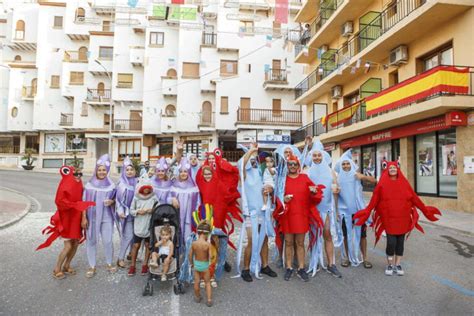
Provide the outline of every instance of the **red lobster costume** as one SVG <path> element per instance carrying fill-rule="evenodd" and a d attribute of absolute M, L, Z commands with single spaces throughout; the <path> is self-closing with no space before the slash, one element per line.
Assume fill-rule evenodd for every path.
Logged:
<path fill-rule="evenodd" d="M 382 166 L 384 169 L 379 182 L 376 186 L 370 201 L 366 208 L 357 212 L 354 216 L 355 224 L 360 225 L 365 223 L 374 208 L 372 228 L 374 226 L 376 238 L 375 245 L 378 241 L 383 231 L 391 235 L 401 235 L 411 232 L 415 227 L 424 234 L 423 228 L 418 224 L 419 216 L 417 208 L 423 213 L 425 217 L 431 221 L 436 221 L 439 219 L 434 215 L 441 215 L 441 213 L 437 208 L 425 205 L 414 191 L 407 180 L 402 173 L 397 162 L 383 162 Z M 389 166 L 395 166 L 398 172 L 396 179 L 391 179 L 388 173 Z"/>
<path fill-rule="evenodd" d="M 238 206 L 237 200 L 240 196 L 237 187 L 239 179 L 239 173 L 237 168 L 222 158 L 222 151 L 216 148 L 213 152 L 207 153 L 207 156 L 212 155 L 215 157 L 215 163 L 211 166 L 207 159 L 202 166 L 209 166 L 213 172 L 212 178 L 209 182 L 205 181 L 202 172 L 202 167 L 197 171 L 196 182 L 201 194 L 201 200 L 202 204 L 209 204 L 213 206 L 213 223 L 216 228 L 220 228 L 225 234 L 230 235 L 233 233 L 234 229 L 232 218 L 242 222 L 241 212 Z M 229 244 L 235 248 L 230 241 Z"/>
<path fill-rule="evenodd" d="M 44 234 L 50 235 L 47 240 L 35 250 L 39 250 L 50 246 L 54 240 L 60 237 L 70 239 L 77 239 L 84 240 L 83 234 L 81 226 L 82 212 L 91 206 L 95 206 L 95 202 L 90 202 L 82 201 L 83 187 L 82 181 L 77 181 L 74 177 L 75 168 L 71 166 L 64 166 L 60 168 L 60 173 L 62 177 L 57 189 L 55 201 L 57 206 L 57 210 L 50 220 L 50 226 L 46 227 L 42 232 Z"/>

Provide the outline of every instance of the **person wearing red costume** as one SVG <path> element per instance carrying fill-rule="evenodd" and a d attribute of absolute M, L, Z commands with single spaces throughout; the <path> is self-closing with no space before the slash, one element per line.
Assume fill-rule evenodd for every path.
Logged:
<path fill-rule="evenodd" d="M 420 232 L 424 232 L 422 228 L 418 223 L 419 215 L 416 209 L 420 210 L 428 220 L 437 222 L 438 218 L 434 216 L 442 214 L 437 208 L 425 205 L 414 191 L 400 170 L 397 162 L 383 162 L 384 169 L 379 182 L 375 188 L 374 192 L 370 201 L 366 208 L 357 212 L 354 216 L 355 224 L 360 225 L 365 223 L 374 209 L 373 222 L 376 238 L 375 245 L 378 241 L 384 229 L 387 235 L 387 243 L 386 252 L 388 265 L 385 271 L 385 275 L 403 275 L 404 272 L 401 266 L 401 260 L 403 255 L 405 235 L 410 233 L 416 227 Z"/>
<path fill-rule="evenodd" d="M 77 171 L 71 166 L 64 166 L 60 168 L 61 179 L 56 193 L 55 202 L 57 206 L 57 210 L 50 220 L 50 225 L 43 230 L 43 234 L 50 235 L 47 240 L 35 250 L 39 250 L 50 246 L 54 240 L 60 237 L 64 239 L 64 247 L 58 257 L 53 273 L 53 277 L 57 279 L 63 279 L 66 274 L 75 274 L 75 270 L 71 268 L 70 264 L 77 250 L 79 244 L 83 238 L 83 234 L 81 226 L 82 214 L 89 206 L 95 206 L 94 202 L 82 202 L 83 189 L 83 185 L 81 180 L 82 174 L 78 169 Z"/>
<path fill-rule="evenodd" d="M 315 206 L 322 200 L 322 185 L 316 186 L 309 178 L 306 174 L 300 173 L 300 163 L 297 157 L 290 153 L 287 159 L 288 174 L 286 178 L 284 200 L 285 204 L 283 210 L 279 209 L 276 210 L 274 216 L 278 223 L 278 231 L 284 234 L 285 248 L 285 260 L 286 270 L 284 278 L 288 282 L 293 273 L 292 265 L 293 259 L 293 253 L 296 252 L 296 256 L 298 263 L 298 269 L 297 274 L 304 282 L 309 281 L 308 275 L 304 268 L 304 260 L 305 256 L 304 241 L 305 235 L 310 229 L 310 225 L 318 227 L 317 231 L 323 228 L 323 222 Z M 314 244 L 315 240 L 318 236 L 312 235 L 309 243 Z"/>

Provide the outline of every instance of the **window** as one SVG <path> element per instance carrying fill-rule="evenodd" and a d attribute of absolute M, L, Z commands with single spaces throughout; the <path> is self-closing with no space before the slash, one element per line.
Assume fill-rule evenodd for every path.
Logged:
<path fill-rule="evenodd" d="M 272 115 L 275 116 L 280 116 L 282 115 L 281 108 L 281 99 L 273 99 L 272 102 Z"/>
<path fill-rule="evenodd" d="M 63 27 L 63 16 L 54 16 L 54 21 L 53 28 L 58 29 L 62 29 Z"/>
<path fill-rule="evenodd" d="M 86 152 L 87 150 L 87 140 L 84 133 L 67 133 L 66 136 L 66 151 L 71 151 Z"/>
<path fill-rule="evenodd" d="M 0 136 L 0 152 L 3 153 L 16 153 L 16 154 L 20 153 L 20 136 Z"/>
<path fill-rule="evenodd" d="M 105 32 L 111 32 L 112 30 L 111 25 L 111 21 L 103 21 L 102 24 L 102 31 Z"/>
<path fill-rule="evenodd" d="M 85 102 L 83 102 L 81 106 L 81 116 L 86 117 L 84 116 L 88 116 L 88 104 Z"/>
<path fill-rule="evenodd" d="M 140 159 L 141 155 L 141 140 L 139 139 L 130 139 L 126 140 L 119 140 L 119 150 L 118 154 L 119 160 L 123 160 L 126 156 L 129 156 L 131 160 L 132 159 Z"/>
<path fill-rule="evenodd" d="M 65 135 L 63 134 L 45 134 L 44 151 L 46 153 L 63 153 L 64 151 L 65 139 Z"/>
<path fill-rule="evenodd" d="M 112 60 L 113 58 L 113 47 L 106 47 L 100 46 L 99 49 L 99 59 Z"/>
<path fill-rule="evenodd" d="M 221 100 L 220 113 L 223 114 L 227 114 L 229 113 L 228 106 L 228 97 L 226 96 L 221 96 Z"/>
<path fill-rule="evenodd" d="M 88 58 L 88 51 L 87 47 L 80 47 L 78 51 L 78 60 L 83 62 L 87 62 Z"/>
<path fill-rule="evenodd" d="M 394 71 L 389 74 L 389 87 L 393 86 L 399 83 L 399 81 L 398 70 Z"/>
<path fill-rule="evenodd" d="M 60 76 L 58 75 L 52 75 L 51 77 L 50 88 L 59 88 L 60 86 Z"/>
<path fill-rule="evenodd" d="M 416 149 L 415 153 L 417 170 L 416 175 L 416 191 L 419 193 L 432 194 L 436 194 L 437 190 L 436 185 L 437 169 L 433 166 L 437 166 L 436 147 L 436 133 L 428 133 L 430 134 L 416 135 Z"/>
<path fill-rule="evenodd" d="M 243 33 L 253 33 L 254 31 L 254 22 L 252 21 L 240 21 L 240 27 L 239 31 Z"/>
<path fill-rule="evenodd" d="M 177 78 L 177 73 L 175 69 L 172 68 L 168 69 L 168 70 L 166 74 L 166 77 L 173 78 Z"/>
<path fill-rule="evenodd" d="M 60 168 L 63 164 L 63 159 L 44 159 L 42 160 L 43 166 L 41 167 L 46 168 L 55 168 L 53 169 Z"/>
<path fill-rule="evenodd" d="M 18 40 L 23 40 L 25 36 L 25 22 L 22 20 L 18 20 L 16 23 L 15 35 L 15 39 Z"/>
<path fill-rule="evenodd" d="M 237 61 L 227 60 L 221 60 L 220 65 L 220 75 L 223 76 L 228 76 L 237 75 L 238 73 L 238 65 Z"/>
<path fill-rule="evenodd" d="M 18 114 L 18 109 L 17 107 L 13 107 L 11 110 L 11 116 L 12 118 L 16 118 Z"/>
<path fill-rule="evenodd" d="M 422 58 L 423 64 L 423 71 L 425 71 L 433 68 L 439 65 L 453 65 L 453 49 L 451 45 L 448 46 L 440 49 L 439 49 L 425 57 Z"/>
<path fill-rule="evenodd" d="M 76 9 L 75 16 L 75 20 L 78 21 L 83 21 L 85 17 L 85 10 L 82 8 L 80 7 Z"/>
<path fill-rule="evenodd" d="M 277 22 L 274 21 L 273 24 L 273 36 L 280 36 L 281 34 L 281 23 Z"/>
<path fill-rule="evenodd" d="M 120 88 L 132 88 L 133 86 L 133 74 L 119 73 L 118 76 L 118 82 L 117 87 Z"/>
<path fill-rule="evenodd" d="M 16 55 L 14 58 L 15 63 L 16 62 L 18 62 L 22 61 L 22 59 L 20 55 Z"/>
<path fill-rule="evenodd" d="M 362 173 L 365 175 L 375 177 L 376 175 L 376 168 L 375 164 L 376 156 L 376 150 L 375 145 L 371 145 L 367 146 L 363 146 L 362 149 Z M 373 191 L 375 185 L 364 181 L 363 183 L 363 187 L 364 191 Z"/>
<path fill-rule="evenodd" d="M 438 155 L 439 193 L 440 196 L 457 197 L 457 170 L 456 139 L 456 133 L 454 129 L 438 133 Z"/>
<path fill-rule="evenodd" d="M 70 72 L 70 80 L 69 84 L 72 85 L 83 85 L 84 83 L 84 73 L 82 72 Z"/>
<path fill-rule="evenodd" d="M 212 105 L 209 101 L 205 101 L 202 105 L 201 122 L 202 124 L 206 124 L 207 125 L 212 123 Z"/>
<path fill-rule="evenodd" d="M 174 105 L 170 104 L 166 106 L 165 111 L 165 116 L 168 117 L 175 117 L 176 115 L 176 109 Z"/>
<path fill-rule="evenodd" d="M 149 44 L 152 46 L 160 46 L 164 45 L 164 33 L 162 32 L 150 32 L 150 39 Z"/>
<path fill-rule="evenodd" d="M 159 150 L 158 154 L 159 156 L 172 157 L 173 155 L 173 138 L 158 138 L 158 144 Z"/>
<path fill-rule="evenodd" d="M 355 104 L 358 100 L 359 102 L 360 97 L 359 95 L 359 91 L 357 91 L 348 95 L 344 96 L 344 107 L 346 107 Z"/>
<path fill-rule="evenodd" d="M 199 78 L 199 74 L 200 74 L 199 68 L 200 64 L 198 63 L 193 63 L 183 62 L 183 73 L 182 77 L 187 78 Z"/>
<path fill-rule="evenodd" d="M 104 113 L 103 120 L 104 126 L 109 126 L 110 124 L 110 115 L 106 113 Z"/>

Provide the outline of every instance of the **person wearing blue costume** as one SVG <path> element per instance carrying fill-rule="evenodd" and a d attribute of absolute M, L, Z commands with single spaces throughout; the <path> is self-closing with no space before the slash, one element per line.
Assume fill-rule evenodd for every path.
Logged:
<path fill-rule="evenodd" d="M 319 238 L 311 251 L 311 258 L 308 270 L 315 275 L 318 270 L 318 265 L 327 270 L 327 272 L 338 278 L 342 277 L 335 264 L 334 246 L 340 247 L 342 240 L 342 234 L 339 223 L 337 220 L 338 216 L 335 207 L 335 200 L 339 191 L 337 187 L 337 181 L 335 173 L 329 166 L 331 159 L 329 155 L 324 149 L 323 144 L 317 139 L 313 144 L 311 140 L 305 146 L 313 145 L 308 155 L 311 159 L 307 172 L 310 179 L 317 185 L 324 185 L 323 198 L 317 207 L 324 224 L 323 232 L 324 244 L 324 248 L 326 252 L 327 260 L 327 267 L 324 263 L 323 254 L 323 239 Z M 307 153 L 307 148 L 303 151 Z"/>
<path fill-rule="evenodd" d="M 363 197 L 361 181 L 376 183 L 376 179 L 374 177 L 363 175 L 357 171 L 358 167 L 352 159 L 352 150 L 347 150 L 340 158 L 335 165 L 334 169 L 338 176 L 337 178 L 340 191 L 338 195 L 337 204 L 340 219 L 342 222 L 342 228 L 344 235 L 344 247 L 341 252 L 342 260 L 341 266 L 348 267 L 349 265 L 358 266 L 362 261 L 365 268 L 372 268 L 372 264 L 367 259 L 367 255 L 366 226 L 361 227 L 353 225 L 353 221 L 352 216 L 359 210 L 365 208 L 365 203 Z M 363 261 L 360 259 L 359 246 L 362 252 Z"/>
<path fill-rule="evenodd" d="M 237 271 L 239 271 L 240 260 L 243 244 L 244 236 L 247 235 L 248 242 L 244 252 L 244 268 L 241 273 L 243 280 L 250 283 L 252 280 L 251 272 L 258 278 L 260 278 L 260 273 L 265 274 L 271 277 L 277 277 L 277 274 L 268 266 L 268 237 L 274 236 L 273 224 L 271 214 L 273 210 L 269 207 L 262 210 L 263 202 L 263 194 L 270 194 L 274 188 L 263 185 L 263 176 L 259 167 L 257 157 L 258 149 L 257 144 L 253 143 L 251 147 L 239 161 L 238 164 L 240 175 L 240 189 L 242 200 L 241 206 L 244 217 L 239 244 L 237 259 Z"/>

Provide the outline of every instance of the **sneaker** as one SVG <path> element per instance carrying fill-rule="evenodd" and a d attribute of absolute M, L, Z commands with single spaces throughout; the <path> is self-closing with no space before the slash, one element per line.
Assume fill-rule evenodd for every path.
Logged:
<path fill-rule="evenodd" d="M 297 275 L 302 281 L 307 282 L 309 281 L 309 277 L 305 269 L 300 269 L 297 271 Z"/>
<path fill-rule="evenodd" d="M 405 275 L 404 274 L 404 271 L 402 267 L 400 266 L 402 265 L 398 265 L 394 268 L 396 275 L 401 276 Z"/>
<path fill-rule="evenodd" d="M 392 265 L 388 265 L 385 270 L 385 275 L 390 276 L 392 276 L 394 272 L 393 266 Z"/>
<path fill-rule="evenodd" d="M 111 273 L 116 273 L 117 271 L 117 267 L 111 264 L 109 264 L 106 266 L 106 270 Z"/>
<path fill-rule="evenodd" d="M 293 269 L 287 268 L 285 273 L 284 278 L 285 281 L 289 281 L 292 275 L 293 271 Z"/>
<path fill-rule="evenodd" d="M 260 272 L 260 273 L 265 274 L 271 277 L 277 277 L 277 273 L 275 272 L 267 265 L 267 266 L 261 269 Z"/>
<path fill-rule="evenodd" d="M 161 279 L 162 282 L 167 281 L 167 277 L 166 274 L 162 274 Z"/>
<path fill-rule="evenodd" d="M 224 266 L 224 270 L 227 272 L 231 272 L 232 268 L 230 264 L 226 261 L 225 260 Z"/>
<path fill-rule="evenodd" d="M 148 272 L 148 266 L 146 265 L 142 265 L 141 275 L 146 275 Z"/>
<path fill-rule="evenodd" d="M 340 272 L 338 270 L 335 264 L 334 264 L 330 266 L 329 267 L 328 265 L 327 272 L 331 274 L 335 277 L 337 278 L 341 278 L 342 276 Z"/>
<path fill-rule="evenodd" d="M 242 279 L 247 282 L 252 282 L 253 280 L 250 274 L 250 270 L 246 269 L 248 270 L 242 270 L 241 275 Z"/>
<path fill-rule="evenodd" d="M 134 276 L 136 273 L 136 267 L 134 266 L 130 266 L 128 273 L 128 276 Z"/>

